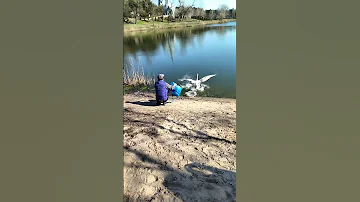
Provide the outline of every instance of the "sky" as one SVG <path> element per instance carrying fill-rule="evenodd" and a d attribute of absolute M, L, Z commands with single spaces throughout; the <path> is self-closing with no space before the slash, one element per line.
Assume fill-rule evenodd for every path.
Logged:
<path fill-rule="evenodd" d="M 201 7 L 205 9 L 205 10 L 212 9 L 214 10 L 219 8 L 219 5 L 224 4 L 228 5 L 229 8 L 236 8 L 236 0 L 220 0 L 195 0 L 195 6 L 197 7 Z M 185 4 L 187 5 L 192 4 L 193 0 L 185 0 Z M 174 5 L 177 6 L 178 6 L 178 0 L 172 0 Z M 158 4 L 158 0 L 151 0 L 156 4 Z"/>

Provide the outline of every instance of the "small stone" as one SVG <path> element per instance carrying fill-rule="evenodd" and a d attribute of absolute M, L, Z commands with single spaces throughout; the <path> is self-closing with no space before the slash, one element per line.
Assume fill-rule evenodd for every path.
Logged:
<path fill-rule="evenodd" d="M 153 195 L 156 190 L 155 188 L 150 186 L 146 186 L 145 188 L 144 186 L 144 190 L 143 194 L 148 197 Z"/>
<path fill-rule="evenodd" d="M 157 177 L 153 175 L 149 175 L 147 178 L 147 183 L 152 183 L 156 181 L 157 181 Z"/>

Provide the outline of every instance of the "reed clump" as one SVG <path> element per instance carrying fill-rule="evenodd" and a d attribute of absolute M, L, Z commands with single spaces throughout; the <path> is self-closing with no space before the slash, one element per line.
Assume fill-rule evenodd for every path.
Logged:
<path fill-rule="evenodd" d="M 130 62 L 127 67 L 123 69 L 124 81 L 123 80 L 124 86 L 128 89 L 145 89 L 149 90 L 154 86 L 155 82 L 155 77 L 153 76 L 146 75 L 144 69 L 140 64 L 136 66 L 130 59 Z"/>

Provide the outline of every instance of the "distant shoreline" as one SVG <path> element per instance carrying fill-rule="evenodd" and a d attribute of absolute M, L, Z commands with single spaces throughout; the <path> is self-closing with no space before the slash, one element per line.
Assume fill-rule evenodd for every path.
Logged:
<path fill-rule="evenodd" d="M 200 27 L 212 24 L 218 24 L 222 23 L 233 22 L 237 20 L 235 19 L 226 19 L 222 20 L 217 20 L 201 21 L 199 20 L 187 22 L 169 22 L 171 23 L 164 22 L 158 23 L 160 22 L 155 22 L 154 24 L 151 22 L 147 22 L 144 24 L 124 24 L 124 33 L 134 33 L 147 31 L 157 29 L 157 30 L 162 29 L 170 29 L 181 28 L 196 27 Z"/>

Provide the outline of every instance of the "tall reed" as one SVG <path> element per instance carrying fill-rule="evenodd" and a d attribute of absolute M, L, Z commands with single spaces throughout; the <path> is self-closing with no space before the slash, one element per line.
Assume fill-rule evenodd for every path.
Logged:
<path fill-rule="evenodd" d="M 140 63 L 136 66 L 134 64 L 130 58 L 129 66 L 128 67 L 123 69 L 124 81 L 123 81 L 125 86 L 134 86 L 132 87 L 143 86 L 150 87 L 154 86 L 155 82 L 155 78 L 145 74 L 144 69 Z"/>

